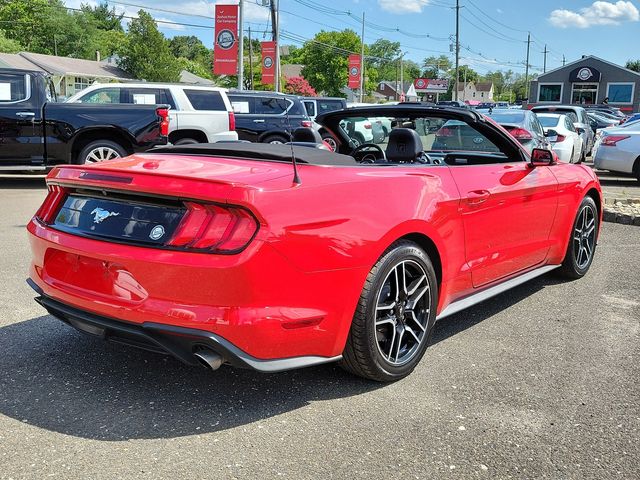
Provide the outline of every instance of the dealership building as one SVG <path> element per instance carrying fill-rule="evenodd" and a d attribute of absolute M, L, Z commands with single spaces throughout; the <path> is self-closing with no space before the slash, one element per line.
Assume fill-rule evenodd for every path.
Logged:
<path fill-rule="evenodd" d="M 529 100 L 529 105 L 546 104 L 602 104 L 606 98 L 610 105 L 615 106 L 628 113 L 640 111 L 640 73 L 625 68 L 594 56 L 583 56 L 581 59 L 554 70 L 546 72 L 530 83 Z"/>

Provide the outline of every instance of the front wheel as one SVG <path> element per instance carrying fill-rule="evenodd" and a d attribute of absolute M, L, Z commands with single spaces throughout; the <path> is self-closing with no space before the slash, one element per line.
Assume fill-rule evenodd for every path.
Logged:
<path fill-rule="evenodd" d="M 583 277 L 588 271 L 592 263 L 594 257 L 599 224 L 599 216 L 597 207 L 592 197 L 588 196 L 582 200 L 572 228 L 572 230 L 566 254 L 559 272 L 561 276 L 571 279 L 577 279 Z"/>
<path fill-rule="evenodd" d="M 79 164 L 87 164 L 96 163 L 117 158 L 124 157 L 128 155 L 127 151 L 118 143 L 108 140 L 98 140 L 90 143 L 83 148 L 79 154 L 76 161 Z"/>
<path fill-rule="evenodd" d="M 343 354 L 342 366 L 347 370 L 364 378 L 384 382 L 394 381 L 404 378 L 412 372 L 424 354 L 435 322 L 438 293 L 436 276 L 431 260 L 414 242 L 400 241 L 392 245 L 383 255 L 369 273 L 354 316 L 349 335 Z"/>
<path fill-rule="evenodd" d="M 288 142 L 289 140 L 282 136 L 278 135 L 273 135 L 266 137 L 263 141 L 263 143 L 274 144 L 284 144 Z"/>

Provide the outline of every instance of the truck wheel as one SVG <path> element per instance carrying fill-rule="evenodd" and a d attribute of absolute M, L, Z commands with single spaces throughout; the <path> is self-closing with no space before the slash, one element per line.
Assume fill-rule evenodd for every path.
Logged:
<path fill-rule="evenodd" d="M 192 138 L 182 138 L 173 143 L 173 145 L 179 145 L 196 144 L 201 143 L 196 140 Z"/>
<path fill-rule="evenodd" d="M 76 160 L 76 164 L 90 164 L 127 156 L 128 154 L 126 150 L 118 143 L 108 140 L 98 140 L 90 143 L 83 148 Z"/>
<path fill-rule="evenodd" d="M 354 316 L 341 363 L 342 367 L 354 374 L 372 380 L 383 382 L 396 381 L 410 374 L 419 362 L 425 352 L 435 322 L 438 293 L 438 288 L 435 271 L 429 257 L 415 243 L 408 241 L 398 241 L 385 252 L 372 269 L 367 278 Z"/>

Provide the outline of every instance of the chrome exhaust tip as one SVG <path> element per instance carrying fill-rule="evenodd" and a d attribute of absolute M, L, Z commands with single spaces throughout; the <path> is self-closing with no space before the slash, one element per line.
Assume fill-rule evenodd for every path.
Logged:
<path fill-rule="evenodd" d="M 210 370 L 214 371 L 220 368 L 224 361 L 223 357 L 217 353 L 207 349 L 202 349 L 197 351 L 193 354 L 200 363 L 201 365 Z"/>

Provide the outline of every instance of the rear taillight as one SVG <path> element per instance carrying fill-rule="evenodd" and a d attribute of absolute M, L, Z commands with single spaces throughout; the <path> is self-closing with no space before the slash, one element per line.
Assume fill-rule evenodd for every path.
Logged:
<path fill-rule="evenodd" d="M 44 223 L 49 223 L 57 211 L 61 203 L 65 197 L 65 189 L 57 185 L 49 185 L 48 188 L 49 191 L 43 203 L 34 216 Z"/>
<path fill-rule="evenodd" d="M 255 218 L 247 211 L 239 207 L 231 207 L 215 205 L 206 205 L 188 201 L 185 205 L 188 210 L 172 239 L 168 242 L 168 246 L 180 247 L 185 249 L 206 250 L 215 253 L 236 253 L 247 246 L 258 230 L 258 224 Z"/>
<path fill-rule="evenodd" d="M 311 128 L 313 124 L 312 121 L 304 120 L 302 121 L 301 122 L 301 126 L 305 128 Z"/>
<path fill-rule="evenodd" d="M 235 115 L 233 111 L 230 111 L 229 114 L 229 131 L 235 131 L 236 127 L 236 122 Z"/>
<path fill-rule="evenodd" d="M 160 134 L 163 136 L 168 136 L 169 132 L 169 125 L 170 121 L 169 116 L 169 110 L 166 108 L 159 108 L 155 110 L 157 114 L 160 118 Z"/>
<path fill-rule="evenodd" d="M 369 122 L 365 122 L 364 124 L 364 128 L 368 130 L 371 129 L 372 129 L 372 124 Z"/>
<path fill-rule="evenodd" d="M 563 142 L 566 138 L 565 136 L 561 135 L 557 135 L 556 140 L 555 139 L 554 143 L 558 143 Z"/>
<path fill-rule="evenodd" d="M 630 138 L 630 136 L 628 135 L 610 135 L 602 138 L 601 145 L 602 146 L 616 146 L 617 143 L 623 140 Z"/>
<path fill-rule="evenodd" d="M 512 128 L 514 129 L 508 130 L 511 135 L 516 139 L 519 141 L 527 141 L 532 140 L 532 136 L 530 132 L 525 129 L 521 128 Z"/>

